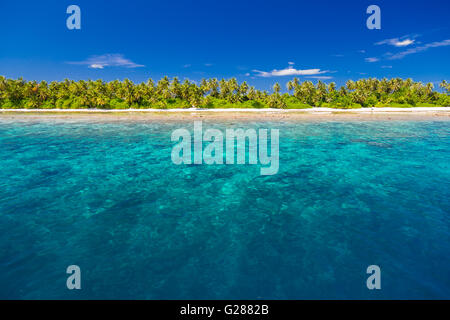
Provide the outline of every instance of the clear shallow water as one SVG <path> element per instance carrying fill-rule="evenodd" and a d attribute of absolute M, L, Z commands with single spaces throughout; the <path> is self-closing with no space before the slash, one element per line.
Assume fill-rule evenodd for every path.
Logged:
<path fill-rule="evenodd" d="M 182 126 L 192 129 L 192 123 L 177 124 L 44 122 L 10 123 L 3 121 L 0 127 L 0 298 L 39 299 L 45 298 L 84 299 L 134 298 L 143 299 L 244 299 L 450 298 L 450 122 L 410 122 L 204 123 L 204 127 L 280 128 L 280 172 L 273 176 L 260 176 L 258 165 L 173 166 L 171 159 L 171 131 Z M 370 292 L 366 287 L 366 267 L 372 264 L 380 265 L 382 274 L 382 290 Z M 80 265 L 82 273 L 82 290 L 66 290 L 66 267 L 72 264 Z"/>

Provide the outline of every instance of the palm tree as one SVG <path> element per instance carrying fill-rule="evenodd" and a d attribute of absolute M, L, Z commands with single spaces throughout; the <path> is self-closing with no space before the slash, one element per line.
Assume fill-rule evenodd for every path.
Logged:
<path fill-rule="evenodd" d="M 200 106 L 202 102 L 203 94 L 202 89 L 194 83 L 192 83 L 189 88 L 189 103 L 190 103 L 192 107 L 198 107 Z"/>
<path fill-rule="evenodd" d="M 7 84 L 6 82 L 6 78 L 2 76 L 0 76 L 0 102 L 4 99 L 6 98 L 6 88 Z"/>
<path fill-rule="evenodd" d="M 327 100 L 328 93 L 326 85 L 321 81 L 319 80 L 317 84 L 316 90 L 315 103 L 315 104 L 319 105 Z"/>
<path fill-rule="evenodd" d="M 251 86 L 248 91 L 247 96 L 248 99 L 250 100 L 257 101 L 258 99 L 258 93 L 256 89 L 254 88 L 256 87 Z"/>
<path fill-rule="evenodd" d="M 198 106 L 215 103 L 214 99 L 220 98 L 234 104 L 248 100 L 278 108 L 286 106 L 285 102 L 292 103 L 286 97 L 293 96 L 301 102 L 314 106 L 320 105 L 325 102 L 333 102 L 341 106 L 345 106 L 356 103 L 366 106 L 372 105 L 378 102 L 387 103 L 402 103 L 415 104 L 419 102 L 449 105 L 450 85 L 445 79 L 439 85 L 446 93 L 436 92 L 432 83 L 423 84 L 409 79 L 403 80 L 399 78 L 379 80 L 375 78 L 363 79 L 355 81 L 350 80 L 338 89 L 334 82 L 327 85 L 320 80 L 315 86 L 310 80 L 300 83 L 297 77 L 288 82 L 286 86 L 288 90 L 294 92 L 281 95 L 281 87 L 279 83 L 274 84 L 272 94 L 252 88 L 245 82 L 239 83 L 234 77 L 228 80 L 204 79 L 198 85 L 186 79 L 182 84 L 176 76 L 171 82 L 167 76 L 158 81 L 157 86 L 151 78 L 145 83 L 134 84 L 131 80 L 127 79 L 121 82 L 117 80 L 106 83 L 101 80 L 75 81 L 66 79 L 61 82 L 54 81 L 49 84 L 45 81 L 25 81 L 21 78 L 14 80 L 0 76 L 0 106 L 33 108 L 46 107 L 61 107 L 65 108 L 78 107 L 98 108 L 131 107 L 145 107 L 159 105 L 166 107 L 168 103 L 178 107 L 193 106 Z"/>
<path fill-rule="evenodd" d="M 447 94 L 450 94 L 450 84 L 445 80 L 444 80 L 440 83 L 440 87 L 444 89 L 445 91 L 446 89 Z"/>
<path fill-rule="evenodd" d="M 356 88 L 355 84 L 353 80 L 348 80 L 346 83 L 346 87 L 349 91 L 353 91 L 355 88 L 356 90 Z"/>
<path fill-rule="evenodd" d="M 181 98 L 181 84 L 178 79 L 177 77 L 174 77 L 170 85 L 170 87 L 169 89 L 172 94 L 175 98 Z"/>
<path fill-rule="evenodd" d="M 290 92 L 291 91 L 299 86 L 299 82 L 297 78 L 292 79 L 294 80 L 288 82 L 287 84 L 287 88 Z"/>
<path fill-rule="evenodd" d="M 156 86 L 156 93 L 159 99 L 163 99 L 166 100 L 172 97 L 169 87 L 170 87 L 170 82 L 168 77 L 166 75 L 164 78 L 159 80 Z"/>
<path fill-rule="evenodd" d="M 214 78 L 215 79 L 210 79 L 208 82 L 208 88 L 211 96 L 215 98 L 219 97 L 219 84 L 218 80 Z"/>
<path fill-rule="evenodd" d="M 273 87 L 274 93 L 279 94 L 279 93 L 281 89 L 281 87 L 279 83 L 277 81 Z"/>
<path fill-rule="evenodd" d="M 243 101 L 243 100 L 247 99 L 247 93 L 249 89 L 249 88 L 248 84 L 244 81 L 239 87 L 238 89 L 238 93 L 239 101 Z"/>

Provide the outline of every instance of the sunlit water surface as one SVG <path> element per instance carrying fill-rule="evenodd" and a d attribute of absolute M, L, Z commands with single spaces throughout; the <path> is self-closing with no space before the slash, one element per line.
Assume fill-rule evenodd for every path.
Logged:
<path fill-rule="evenodd" d="M 7 299 L 117 299 L 309 299 L 450 298 L 450 122 L 403 121 L 349 122 L 204 122 L 204 128 L 278 128 L 280 132 L 280 171 L 274 176 L 261 176 L 259 165 L 174 165 L 170 157 L 173 144 L 169 139 L 173 130 L 182 127 L 192 130 L 192 123 L 66 122 L 48 120 L 39 122 L 16 122 L 0 121 L 0 298 Z M 82 290 L 66 289 L 66 267 L 73 264 L 80 266 L 82 275 Z M 373 264 L 381 266 L 381 290 L 368 291 L 366 268 Z"/>

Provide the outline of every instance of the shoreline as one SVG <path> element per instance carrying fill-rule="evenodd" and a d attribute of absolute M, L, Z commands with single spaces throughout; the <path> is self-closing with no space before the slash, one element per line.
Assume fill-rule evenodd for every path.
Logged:
<path fill-rule="evenodd" d="M 288 109 L 266 108 L 256 109 L 258 108 L 222 108 L 212 109 L 202 108 L 170 109 L 88 109 L 0 109 L 0 113 L 7 112 L 22 112 L 31 113 L 35 112 L 39 113 L 43 112 L 48 113 L 57 113 L 61 112 L 72 113 L 116 113 L 139 112 L 147 113 L 156 112 L 235 112 L 268 112 L 289 113 L 293 112 L 318 113 L 340 112 L 357 113 L 373 113 L 396 112 L 450 112 L 450 107 L 412 107 L 398 108 L 392 107 L 344 109 L 330 108 L 326 108 L 312 107 L 314 108 L 296 109 Z"/>
<path fill-rule="evenodd" d="M 391 120 L 420 121 L 450 121 L 450 107 L 418 107 L 416 108 L 375 108 L 353 109 L 316 108 L 304 109 L 203 109 L 192 108 L 188 109 L 111 109 L 107 110 L 101 109 L 0 109 L 0 122 L 31 121 L 82 121 L 107 122 L 114 121 L 153 122 L 192 121 L 197 120 L 210 121 L 387 121 Z"/>

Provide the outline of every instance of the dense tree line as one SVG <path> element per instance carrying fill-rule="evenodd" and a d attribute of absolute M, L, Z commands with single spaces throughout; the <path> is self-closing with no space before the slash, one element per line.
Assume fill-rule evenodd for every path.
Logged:
<path fill-rule="evenodd" d="M 424 84 L 407 79 L 363 79 L 356 81 L 348 80 L 345 86 L 337 88 L 335 83 L 327 84 L 319 80 L 316 84 L 310 81 L 300 82 L 296 77 L 287 83 L 287 93 L 281 93 L 281 86 L 277 82 L 273 87 L 273 92 L 260 91 L 244 82 L 240 83 L 234 78 L 228 80 L 204 79 L 198 84 L 185 79 L 182 83 L 177 77 L 171 79 L 164 77 L 156 83 L 150 79 L 146 82 L 136 84 L 129 80 L 105 82 L 101 80 L 78 81 L 68 80 L 48 83 L 44 81 L 39 82 L 9 79 L 0 76 L 0 108 L 56 108 L 67 109 L 90 108 L 113 109 L 138 108 L 186 108 L 193 107 L 216 108 L 236 107 L 241 108 L 306 108 L 314 106 L 319 107 L 353 108 L 379 106 L 450 106 L 450 84 L 444 80 L 440 85 L 444 92 L 436 92 L 432 83 Z"/>

